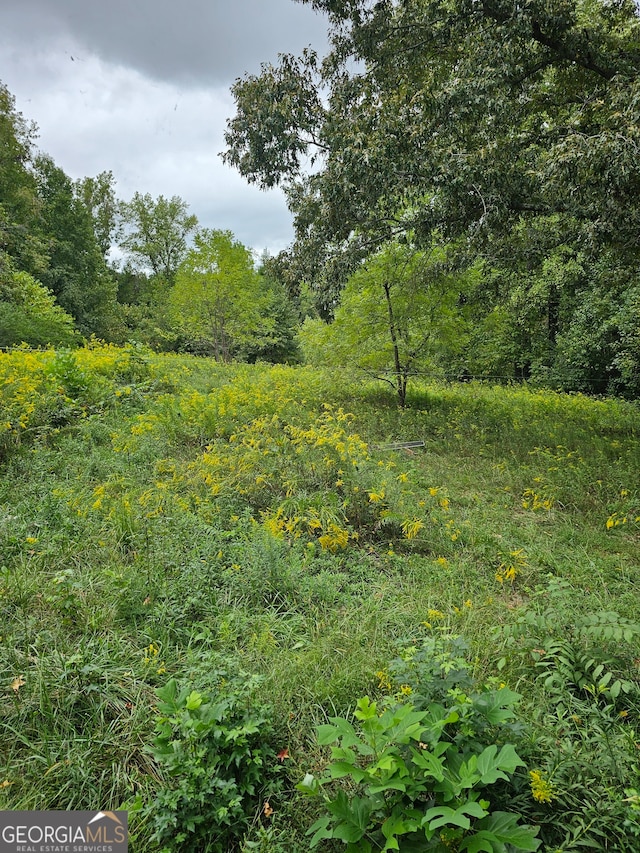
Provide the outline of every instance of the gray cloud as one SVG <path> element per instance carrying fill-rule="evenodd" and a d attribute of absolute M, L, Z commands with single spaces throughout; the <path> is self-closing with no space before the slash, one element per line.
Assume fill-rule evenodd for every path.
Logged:
<path fill-rule="evenodd" d="M 299 52 L 309 44 L 324 46 L 325 42 L 325 21 L 305 4 L 282 0 L 119 0 L 3 0 L 3 30 L 26 45 L 39 46 L 57 41 L 61 49 L 68 41 L 67 55 L 75 61 L 83 61 L 83 52 L 95 55 L 110 63 L 123 64 L 155 79 L 190 84 L 227 84 L 245 72 L 257 72 L 262 61 L 274 61 L 280 52 Z"/>

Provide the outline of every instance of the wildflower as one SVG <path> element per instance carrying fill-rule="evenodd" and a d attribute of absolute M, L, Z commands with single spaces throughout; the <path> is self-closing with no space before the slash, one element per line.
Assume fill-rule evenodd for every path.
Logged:
<path fill-rule="evenodd" d="M 424 526 L 424 523 L 419 519 L 407 519 L 402 524 L 402 530 L 405 536 L 409 540 L 413 540 Z"/>
<path fill-rule="evenodd" d="M 388 690 L 390 690 L 392 686 L 388 673 L 385 670 L 375 671 L 375 675 L 379 682 L 378 684 L 378 688 Z"/>
<path fill-rule="evenodd" d="M 323 549 L 328 550 L 334 554 L 339 548 L 343 549 L 347 547 L 349 536 L 349 532 L 334 524 L 329 524 L 326 532 L 317 539 Z"/>
<path fill-rule="evenodd" d="M 413 691 L 410 685 L 400 685 L 400 693 L 405 696 L 406 696 L 410 695 Z"/>
<path fill-rule="evenodd" d="M 550 803 L 555 797 L 555 788 L 549 780 L 544 779 L 539 771 L 531 771 L 529 772 L 532 795 L 536 802 L 543 803 Z"/>
<path fill-rule="evenodd" d="M 428 609 L 427 614 L 429 620 L 434 621 L 442 620 L 446 618 L 445 613 L 437 609 Z"/>

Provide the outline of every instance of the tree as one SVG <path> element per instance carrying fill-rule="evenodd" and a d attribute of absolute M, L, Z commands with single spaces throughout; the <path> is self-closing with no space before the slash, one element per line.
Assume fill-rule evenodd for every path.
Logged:
<path fill-rule="evenodd" d="M 35 178 L 31 169 L 36 128 L 34 124 L 27 122 L 15 108 L 15 99 L 4 85 L 0 82 L 0 250 L 9 254 L 20 268 L 36 274 L 46 267 L 46 248 L 39 232 L 38 222 L 40 207 Z"/>
<path fill-rule="evenodd" d="M 547 282 L 546 310 L 548 367 L 554 366 L 584 286 L 583 278 L 563 279 L 562 287 L 552 286 L 548 271 L 566 246 L 587 272 L 605 254 L 614 266 L 636 275 L 640 257 L 640 18 L 632 0 L 532 0 L 518 4 L 496 0 L 306 0 L 328 15 L 332 49 L 323 63 L 310 51 L 297 58 L 283 57 L 278 66 L 264 65 L 261 74 L 240 79 L 233 88 L 238 113 L 227 124 L 225 160 L 260 187 L 283 186 L 295 218 L 297 267 L 322 290 L 325 308 L 335 304 L 339 289 L 364 258 L 395 237 L 412 234 L 417 243 L 428 248 L 435 238 L 458 247 L 460 267 L 483 257 L 486 271 L 502 271 L 500 293 L 491 307 L 510 312 L 511 294 L 504 291 L 524 267 L 530 282 Z M 521 234 L 529 230 L 543 234 L 548 222 L 554 223 L 535 262 Z M 603 275 L 600 287 L 615 285 Z"/>
<path fill-rule="evenodd" d="M 308 360 L 343 366 L 354 366 L 370 376 L 387 382 L 394 388 L 401 406 L 405 406 L 409 378 L 417 373 L 450 373 L 455 362 L 464 351 L 469 335 L 469 322 L 463 309 L 465 295 L 473 286 L 479 271 L 474 270 L 463 276 L 448 269 L 445 250 L 435 247 L 428 251 L 418 251 L 412 245 L 395 243 L 385 246 L 348 279 L 332 324 L 308 319 L 299 332 L 303 350 Z"/>
<path fill-rule="evenodd" d="M 115 180 L 112 171 L 103 171 L 95 177 L 86 177 L 75 182 L 74 188 L 77 196 L 91 215 L 96 240 L 105 260 L 112 246 L 116 241 L 119 235 L 118 204 L 115 193 Z"/>
<path fill-rule="evenodd" d="M 600 238 L 623 244 L 638 233 L 640 210 L 637 200 L 640 172 L 636 150 L 640 137 L 640 21 L 630 0 L 609 3 L 581 0 L 536 0 L 516 5 L 498 0 L 475 3 L 464 0 L 306 0 L 330 15 L 332 51 L 322 65 L 310 50 L 300 58 L 282 57 L 279 67 L 263 66 L 262 74 L 237 81 L 233 88 L 238 114 L 228 122 L 224 159 L 260 187 L 285 186 L 296 220 L 299 241 L 315 235 L 321 243 L 345 241 L 355 244 L 414 229 L 428 238 L 437 226 L 445 239 L 471 232 L 475 240 L 509 229 L 514 216 L 562 212 L 576 218 Z M 316 170 L 306 170 L 309 156 Z"/>
<path fill-rule="evenodd" d="M 163 279 L 168 286 L 174 283 L 177 270 L 187 251 L 187 239 L 197 226 L 197 216 L 187 214 L 188 204 L 177 196 L 166 199 L 161 194 L 156 201 L 148 194 L 135 193 L 131 201 L 120 203 L 120 213 L 126 234 L 121 238 L 120 247 L 130 254 L 132 262 L 151 270 L 155 276 Z"/>
<path fill-rule="evenodd" d="M 263 258 L 257 272 L 261 280 L 261 288 L 273 326 L 272 330 L 266 338 L 262 337 L 246 348 L 246 357 L 249 362 L 254 362 L 259 360 L 274 363 L 299 363 L 300 357 L 296 341 L 296 335 L 300 324 L 299 301 L 292 299 L 282 281 L 273 274 L 269 257 Z"/>
<path fill-rule="evenodd" d="M 49 157 L 42 155 L 35 160 L 35 171 L 41 208 L 40 219 L 41 234 L 46 241 L 49 259 L 47 267 L 41 274 L 41 281 L 55 296 L 62 308 L 74 317 L 79 330 L 86 335 L 94 334 L 108 338 L 113 334 L 115 322 L 116 285 L 109 273 L 95 236 L 91 215 L 75 193 L 72 181 Z"/>
<path fill-rule="evenodd" d="M 57 304 L 53 295 L 39 282 L 26 272 L 17 270 L 9 256 L 0 250 L 0 347 L 6 347 L 26 343 L 35 346 L 51 344 L 58 345 L 70 345 L 77 342 L 78 336 L 75 331 L 73 318 Z"/>
<path fill-rule="evenodd" d="M 199 352 L 212 354 L 218 362 L 246 357 L 247 351 L 266 346 L 274 342 L 275 322 L 270 314 L 272 307 L 272 295 L 262 285 L 261 277 L 255 271 L 251 252 L 228 231 L 203 229 L 194 235 L 194 246 L 187 253 L 177 272 L 176 282 L 169 295 L 176 322 L 184 337 L 187 348 Z"/>

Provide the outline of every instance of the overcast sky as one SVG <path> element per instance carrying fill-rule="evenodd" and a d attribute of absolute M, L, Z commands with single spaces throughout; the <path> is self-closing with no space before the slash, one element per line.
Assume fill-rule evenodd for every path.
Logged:
<path fill-rule="evenodd" d="M 279 52 L 297 53 L 310 44 L 323 53 L 326 42 L 326 22 L 306 5 L 288 0 L 95 0 L 1 0 L 0 77 L 15 97 L 17 110 L 39 126 L 38 144 L 72 179 L 95 175 L 108 169 L 114 173 L 118 198 L 129 200 L 134 192 L 183 197 L 204 227 L 229 229 L 247 246 L 274 254 L 292 241 L 291 219 L 279 190 L 266 193 L 252 187 L 220 160 L 226 121 L 235 111 L 229 88 L 238 76 L 259 71 L 261 62 L 275 62 Z"/>

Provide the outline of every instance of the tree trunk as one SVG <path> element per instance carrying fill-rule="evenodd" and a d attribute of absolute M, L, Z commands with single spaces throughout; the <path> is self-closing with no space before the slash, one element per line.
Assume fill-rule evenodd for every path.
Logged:
<path fill-rule="evenodd" d="M 390 294 L 390 286 L 388 282 L 384 282 L 383 287 L 385 294 L 389 318 L 389 330 L 393 349 L 394 361 L 395 387 L 398 395 L 400 406 L 404 409 L 406 402 L 406 394 L 407 378 L 406 373 L 402 369 L 399 351 L 397 333 L 394 314 Z"/>

